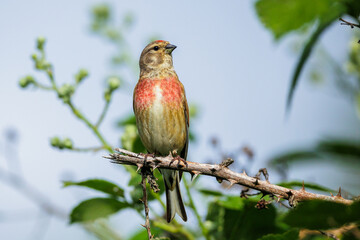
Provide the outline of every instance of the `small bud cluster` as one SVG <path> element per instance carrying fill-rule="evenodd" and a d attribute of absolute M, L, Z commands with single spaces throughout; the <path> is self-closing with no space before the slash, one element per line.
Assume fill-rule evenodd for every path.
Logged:
<path fill-rule="evenodd" d="M 82 82 L 86 77 L 88 77 L 89 74 L 87 70 L 85 69 L 80 69 L 78 73 L 75 76 L 76 84 L 78 84 Z"/>
<path fill-rule="evenodd" d="M 113 76 L 111 78 L 110 76 L 107 82 L 107 87 L 104 94 L 105 101 L 109 102 L 111 99 L 112 93 L 120 87 L 121 83 L 121 81 L 119 77 Z"/>
<path fill-rule="evenodd" d="M 35 80 L 33 76 L 27 75 L 29 76 L 26 76 L 20 79 L 19 84 L 21 88 L 26 88 L 31 85 L 35 84 Z"/>
<path fill-rule="evenodd" d="M 46 41 L 47 40 L 43 37 L 38 37 L 37 42 L 37 48 L 40 52 L 40 58 L 36 53 L 32 54 L 31 58 L 32 58 L 35 64 L 35 68 L 39 70 L 50 70 L 51 68 L 51 64 L 47 61 L 45 57 L 44 48 Z"/>
<path fill-rule="evenodd" d="M 73 143 L 71 139 L 67 138 L 61 139 L 58 137 L 54 137 L 52 138 L 51 138 L 50 142 L 53 147 L 60 149 L 73 149 Z"/>
<path fill-rule="evenodd" d="M 72 95 L 73 95 L 75 91 L 75 87 L 73 85 L 69 84 L 63 84 L 58 90 L 58 97 L 62 99 L 64 102 L 65 103 L 69 103 Z"/>

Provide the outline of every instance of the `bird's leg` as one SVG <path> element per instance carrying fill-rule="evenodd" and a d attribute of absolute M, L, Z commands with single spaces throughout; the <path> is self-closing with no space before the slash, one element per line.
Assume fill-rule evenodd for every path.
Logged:
<path fill-rule="evenodd" d="M 170 166 L 173 162 L 178 161 L 177 167 L 179 167 L 180 166 L 180 162 L 183 162 L 186 167 L 188 167 L 188 163 L 185 161 L 187 160 L 185 160 L 178 155 L 176 150 L 172 150 L 174 151 L 170 152 L 170 154 L 172 157 L 172 159 L 169 165 Z"/>

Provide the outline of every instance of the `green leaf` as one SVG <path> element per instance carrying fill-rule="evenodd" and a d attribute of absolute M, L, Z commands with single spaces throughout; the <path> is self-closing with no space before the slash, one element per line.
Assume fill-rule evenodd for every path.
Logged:
<path fill-rule="evenodd" d="M 214 196 L 223 196 L 223 193 L 219 191 L 210 190 L 206 189 L 199 189 L 198 191 L 203 194 L 205 195 Z"/>
<path fill-rule="evenodd" d="M 297 229 L 292 229 L 288 231 L 281 234 L 269 234 L 262 237 L 258 240 L 295 240 L 299 239 L 299 230 Z"/>
<path fill-rule="evenodd" d="M 115 184 L 105 180 L 99 179 L 89 179 L 89 180 L 78 182 L 64 181 L 63 183 L 63 187 L 74 186 L 81 186 L 90 188 L 95 190 L 100 191 L 115 197 L 124 197 L 124 191 L 122 188 Z"/>
<path fill-rule="evenodd" d="M 291 32 L 292 31 L 299 30 L 318 19 L 325 19 L 336 14 L 339 16 L 345 11 L 345 6 L 338 1 L 328 0 L 319 0 L 315 1 L 311 0 L 258 0 L 255 5 L 256 11 L 258 16 L 265 27 L 272 31 L 275 38 L 278 39 Z"/>
<path fill-rule="evenodd" d="M 326 229 L 339 227 L 345 224 L 353 222 L 360 220 L 358 213 L 360 212 L 360 202 L 356 202 L 349 206 L 343 204 L 332 202 L 324 201 L 320 201 L 309 201 L 300 203 L 296 208 L 291 210 L 287 214 L 284 218 L 284 222 L 290 226 L 294 227 L 312 229 Z"/>
<path fill-rule="evenodd" d="M 252 199 L 246 199 L 233 196 L 229 196 L 219 200 L 209 203 L 208 213 L 206 219 L 210 226 L 209 231 L 212 236 L 216 239 L 240 240 L 243 239 L 256 239 L 264 235 L 280 231 L 279 230 L 275 223 L 276 215 L 275 208 L 270 204 L 267 209 L 260 210 L 255 208 L 257 202 Z"/>
<path fill-rule="evenodd" d="M 298 83 L 299 78 L 302 70 L 312 51 L 321 34 L 323 33 L 325 29 L 330 26 L 330 24 L 336 19 L 331 19 L 331 20 L 321 23 L 314 32 L 308 41 L 305 45 L 302 51 L 291 80 L 291 83 L 287 98 L 287 102 L 286 106 L 287 112 L 290 108 L 295 89 Z"/>
<path fill-rule="evenodd" d="M 118 127 L 125 127 L 127 125 L 136 125 L 136 119 L 134 114 L 128 114 L 130 115 L 125 118 L 118 121 L 117 124 Z"/>
<path fill-rule="evenodd" d="M 325 153 L 326 154 L 331 154 L 337 156 L 343 157 L 345 156 L 353 158 L 360 160 L 360 142 L 358 141 L 352 140 L 332 139 L 333 140 L 328 140 L 320 141 L 316 147 L 316 151 Z"/>
<path fill-rule="evenodd" d="M 312 149 L 306 149 L 302 150 L 295 150 L 291 151 L 281 154 L 278 155 L 269 160 L 269 165 L 284 164 L 289 163 L 301 160 L 311 160 L 315 158 L 317 158 L 320 156 Z"/>
<path fill-rule="evenodd" d="M 355 140 L 339 139 L 333 139 L 329 140 L 319 141 L 315 146 L 308 149 L 290 151 L 286 153 L 273 157 L 269 162 L 272 165 L 281 164 L 285 164 L 298 162 L 302 162 L 308 160 L 314 161 L 314 159 L 319 160 L 323 160 L 330 161 L 328 160 L 337 161 L 341 160 L 341 163 L 360 163 L 360 142 Z"/>
<path fill-rule="evenodd" d="M 328 192 L 336 192 L 336 191 L 322 186 L 314 183 L 304 183 L 304 187 L 307 189 L 311 189 L 319 191 Z M 303 186 L 303 183 L 300 181 L 292 181 L 290 182 L 282 182 L 277 184 L 277 185 L 288 188 L 301 187 Z"/>
<path fill-rule="evenodd" d="M 136 232 L 131 236 L 130 236 L 129 240 L 135 240 L 144 239 L 148 239 L 148 237 L 147 230 L 141 230 Z M 156 236 L 157 237 L 161 236 L 161 235 L 165 232 L 160 229 L 152 225 L 151 227 L 151 231 L 152 235 Z M 166 238 L 160 238 L 163 239 L 168 239 Z M 157 239 L 156 237 L 155 239 Z"/>
<path fill-rule="evenodd" d="M 291 80 L 291 84 L 287 99 L 287 109 L 289 110 L 295 89 L 298 83 L 298 80 L 304 66 L 311 53 L 314 46 L 321 35 L 327 27 L 341 16 L 348 10 L 345 4 L 340 1 L 328 0 L 319 0 L 315 1 L 311 0 L 258 0 L 255 5 L 258 16 L 265 27 L 272 31 L 275 39 L 279 39 L 293 31 L 299 31 L 317 22 L 317 27 L 303 49 L 297 64 Z"/>
<path fill-rule="evenodd" d="M 146 153 L 146 150 L 142 143 L 137 131 L 136 125 L 132 125 L 130 124 L 125 126 L 125 130 L 122 136 L 121 137 L 121 143 L 123 148 L 130 151 L 138 153 Z"/>
<path fill-rule="evenodd" d="M 128 204 L 117 200 L 112 198 L 92 198 L 94 199 L 89 199 L 82 202 L 73 209 L 70 216 L 70 223 L 82 222 L 86 222 L 96 220 L 96 219 L 106 217 L 123 209 L 129 206 Z"/>

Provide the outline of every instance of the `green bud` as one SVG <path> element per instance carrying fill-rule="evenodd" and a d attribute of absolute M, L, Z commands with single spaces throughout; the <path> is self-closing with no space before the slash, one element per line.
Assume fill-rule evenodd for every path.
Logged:
<path fill-rule="evenodd" d="M 58 97 L 62 99 L 63 99 L 64 102 L 69 102 L 71 97 L 75 91 L 75 87 L 73 85 L 67 84 L 65 84 L 61 86 L 58 91 Z"/>
<path fill-rule="evenodd" d="M 93 8 L 93 14 L 96 20 L 98 21 L 105 22 L 109 19 L 110 15 L 110 10 L 108 6 L 106 5 L 99 5 Z"/>
<path fill-rule="evenodd" d="M 87 70 L 85 69 L 80 69 L 79 71 L 75 76 L 76 83 L 80 83 L 81 81 L 87 77 L 88 77 L 89 74 Z"/>
<path fill-rule="evenodd" d="M 37 61 L 38 60 L 37 55 L 36 53 L 35 53 L 31 55 L 31 58 L 35 61 Z"/>
<path fill-rule="evenodd" d="M 59 147 L 61 145 L 61 141 L 59 137 L 53 137 L 53 139 L 52 137 L 50 141 L 51 145 L 51 146 L 55 147 Z"/>
<path fill-rule="evenodd" d="M 121 81 L 118 77 L 114 76 L 112 78 L 111 76 L 108 80 L 108 86 L 111 92 L 112 91 L 113 91 L 119 88 L 121 83 Z"/>
<path fill-rule="evenodd" d="M 21 88 L 25 88 L 34 83 L 35 83 L 35 81 L 34 77 L 33 77 L 29 75 L 27 76 L 26 76 L 20 79 L 19 84 Z"/>
<path fill-rule="evenodd" d="M 45 42 L 46 42 L 46 39 L 43 37 L 38 37 L 37 40 L 37 49 L 39 50 L 43 50 Z"/>
<path fill-rule="evenodd" d="M 73 147 L 73 143 L 71 139 L 67 138 L 65 138 L 62 142 L 64 148 L 68 149 L 72 149 Z"/>

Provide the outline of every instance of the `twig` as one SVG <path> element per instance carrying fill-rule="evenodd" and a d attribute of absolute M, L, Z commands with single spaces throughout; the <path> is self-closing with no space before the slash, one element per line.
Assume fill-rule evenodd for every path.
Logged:
<path fill-rule="evenodd" d="M 153 239 L 151 232 L 150 225 L 149 214 L 149 210 L 147 198 L 146 182 L 147 176 L 146 169 L 144 166 L 141 170 L 142 179 L 141 183 L 143 192 L 143 197 L 142 201 L 144 205 L 145 211 L 145 225 L 142 226 L 145 228 L 146 228 L 149 240 Z"/>
<path fill-rule="evenodd" d="M 342 18 L 339 18 L 340 21 L 342 21 L 341 25 L 347 25 L 351 27 L 352 28 L 356 27 L 360 28 L 360 24 L 352 23 L 347 21 Z"/>
<path fill-rule="evenodd" d="M 354 202 L 351 200 L 345 199 L 340 196 L 329 196 L 307 192 L 303 189 L 297 190 L 287 188 L 272 184 L 267 181 L 263 181 L 249 176 L 245 173 L 239 173 L 232 171 L 228 168 L 217 164 L 206 164 L 191 162 L 187 161 L 187 166 L 183 163 L 169 165 L 173 159 L 169 156 L 165 157 L 147 157 L 146 163 L 144 163 L 144 156 L 121 149 L 115 149 L 118 153 L 114 153 L 104 158 L 111 159 L 113 163 L 138 166 L 140 168 L 144 166 L 151 168 L 160 168 L 177 170 L 190 173 L 194 175 L 202 174 L 214 177 L 220 180 L 225 180 L 229 181 L 231 185 L 236 184 L 258 190 L 265 194 L 270 194 L 283 199 L 288 200 L 290 206 L 295 206 L 299 201 L 314 200 L 322 200 L 335 202 L 349 205 Z"/>
<path fill-rule="evenodd" d="M 110 101 L 106 101 L 106 102 L 103 109 L 101 114 L 98 120 L 95 125 L 97 129 L 98 127 L 99 129 L 99 127 L 103 121 L 108 110 L 109 109 Z"/>

